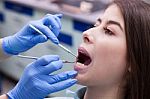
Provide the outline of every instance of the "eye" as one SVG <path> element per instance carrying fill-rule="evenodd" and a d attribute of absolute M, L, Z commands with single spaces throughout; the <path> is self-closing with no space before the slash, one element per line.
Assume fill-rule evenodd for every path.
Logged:
<path fill-rule="evenodd" d="M 111 30 L 106 27 L 104 27 L 105 34 L 110 35 L 114 35 L 114 34 Z"/>

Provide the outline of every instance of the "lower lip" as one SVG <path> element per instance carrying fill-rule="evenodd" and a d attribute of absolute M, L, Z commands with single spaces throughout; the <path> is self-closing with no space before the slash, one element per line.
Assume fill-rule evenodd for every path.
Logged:
<path fill-rule="evenodd" d="M 79 72 L 80 71 L 84 71 L 88 69 L 88 66 L 82 65 L 84 64 L 76 63 L 74 67 L 74 70 Z"/>

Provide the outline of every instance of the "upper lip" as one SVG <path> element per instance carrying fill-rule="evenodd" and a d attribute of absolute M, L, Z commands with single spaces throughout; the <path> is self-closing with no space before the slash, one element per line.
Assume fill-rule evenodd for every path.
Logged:
<path fill-rule="evenodd" d="M 91 62 L 91 58 L 90 55 L 87 50 L 83 47 L 79 47 L 78 50 L 78 56 L 76 60 L 76 62 L 81 62 L 81 56 L 79 55 L 83 54 L 88 57 L 89 57 L 90 62 Z M 87 65 L 86 63 L 85 65 Z M 84 60 L 84 59 L 83 58 L 83 60 Z"/>
<path fill-rule="evenodd" d="M 78 50 L 78 54 L 80 52 L 86 54 L 84 55 L 90 56 L 87 50 L 83 47 L 79 47 Z"/>

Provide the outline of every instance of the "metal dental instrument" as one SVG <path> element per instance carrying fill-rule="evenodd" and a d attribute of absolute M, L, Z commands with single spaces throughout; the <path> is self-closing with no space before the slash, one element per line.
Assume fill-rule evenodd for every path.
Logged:
<path fill-rule="evenodd" d="M 30 59 L 37 60 L 38 58 L 39 57 L 27 56 L 21 55 L 17 55 L 17 57 L 21 58 Z M 63 63 L 76 63 L 74 62 L 69 61 L 65 60 L 62 60 Z"/>
<path fill-rule="evenodd" d="M 17 57 L 22 58 L 28 59 L 32 59 L 37 60 L 38 58 L 39 57 L 27 56 L 21 55 L 17 55 Z"/>
<path fill-rule="evenodd" d="M 60 44 L 57 45 L 61 48 L 75 57 L 78 57 L 74 54 L 68 49 L 62 45 Z M 39 57 L 27 56 L 21 55 L 17 55 L 18 57 L 28 59 L 32 59 L 37 60 L 38 58 Z M 31 24 L 28 25 L 37 32 L 42 35 L 45 35 L 43 33 Z M 66 60 L 62 60 L 63 63 L 74 63 L 76 62 L 71 62 Z"/>
<path fill-rule="evenodd" d="M 75 57 L 77 58 L 78 57 L 74 54 L 68 49 L 62 45 L 60 44 L 57 45 L 65 51 L 69 53 Z M 37 32 L 42 35 L 45 35 L 43 33 L 31 24 L 28 25 Z"/>
<path fill-rule="evenodd" d="M 69 53 L 75 57 L 77 58 L 78 57 L 74 54 L 68 49 L 62 45 L 60 44 L 57 45 L 60 47 L 65 51 Z"/>

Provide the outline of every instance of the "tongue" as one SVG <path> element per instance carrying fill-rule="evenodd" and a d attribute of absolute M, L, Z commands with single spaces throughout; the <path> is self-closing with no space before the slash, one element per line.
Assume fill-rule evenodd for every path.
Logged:
<path fill-rule="evenodd" d="M 85 65 L 89 65 L 91 62 L 91 60 L 89 59 L 85 61 L 84 64 Z"/>

